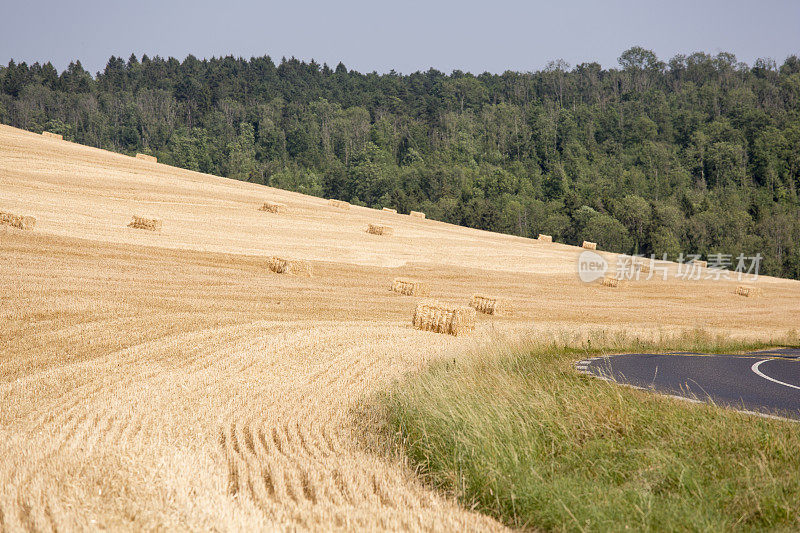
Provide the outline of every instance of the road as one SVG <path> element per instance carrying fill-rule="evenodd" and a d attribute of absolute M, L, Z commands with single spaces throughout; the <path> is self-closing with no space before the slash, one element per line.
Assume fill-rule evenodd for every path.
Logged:
<path fill-rule="evenodd" d="M 647 389 L 702 401 L 709 401 L 735 408 L 800 419 L 800 349 L 775 349 L 740 355 L 716 355 L 693 353 L 641 354 L 625 354 L 587 359 L 577 363 L 578 370 L 594 376 Z"/>

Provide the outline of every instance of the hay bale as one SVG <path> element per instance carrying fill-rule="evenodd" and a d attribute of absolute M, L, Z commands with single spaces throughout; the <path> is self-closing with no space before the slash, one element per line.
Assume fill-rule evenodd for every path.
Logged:
<path fill-rule="evenodd" d="M 433 301 L 428 302 L 422 302 L 417 305 L 412 318 L 412 324 L 414 328 L 422 330 L 459 336 L 473 331 L 475 327 L 476 310 L 470 307 L 462 306 L 451 306 Z"/>
<path fill-rule="evenodd" d="M 760 287 L 748 286 L 737 286 L 735 294 L 746 297 L 755 297 L 762 296 L 762 290 Z"/>
<path fill-rule="evenodd" d="M 617 278 L 612 276 L 607 276 L 602 279 L 601 284 L 602 286 L 615 288 L 619 286 L 621 282 L 622 281 Z"/>
<path fill-rule="evenodd" d="M 157 162 L 157 158 L 153 156 L 145 154 L 140 153 L 136 153 L 136 158 L 152 162 Z"/>
<path fill-rule="evenodd" d="M 42 134 L 44 137 L 51 138 L 55 140 L 63 140 L 63 136 L 61 134 L 57 134 L 45 131 L 43 131 Z"/>
<path fill-rule="evenodd" d="M 410 211 L 409 216 L 425 219 L 426 217 L 425 213 L 417 211 Z"/>
<path fill-rule="evenodd" d="M 36 221 L 35 217 L 18 215 L 6 212 L 0 212 L 0 226 L 9 226 L 23 230 L 31 230 L 35 227 Z"/>
<path fill-rule="evenodd" d="M 701 268 L 707 268 L 707 261 L 701 260 L 693 260 L 691 263 Z"/>
<path fill-rule="evenodd" d="M 328 204 L 333 207 L 340 209 L 345 209 L 345 210 L 350 208 L 350 204 L 347 202 L 339 200 L 333 199 L 329 199 Z"/>
<path fill-rule="evenodd" d="M 285 204 L 274 202 L 270 202 L 268 201 L 263 203 L 259 210 L 261 211 L 273 213 L 282 213 L 286 211 L 287 207 Z"/>
<path fill-rule="evenodd" d="M 487 314 L 500 316 L 510 314 L 511 309 L 506 301 L 493 297 L 482 296 L 477 294 L 472 296 L 469 306 L 475 309 L 479 312 Z"/>
<path fill-rule="evenodd" d="M 304 277 L 312 277 L 312 267 L 310 263 L 304 260 L 291 260 L 274 256 L 269 259 L 268 265 L 269 269 L 274 272 L 280 274 L 287 274 Z"/>
<path fill-rule="evenodd" d="M 397 212 L 397 210 L 393 208 L 384 207 L 383 206 L 382 211 L 393 213 L 396 214 Z"/>
<path fill-rule="evenodd" d="M 596 250 L 597 244 L 594 242 L 587 241 L 583 241 L 582 247 L 585 249 L 590 250 Z"/>
<path fill-rule="evenodd" d="M 15 222 L 15 227 L 22 230 L 33 230 L 36 224 L 36 218 L 32 216 L 19 216 Z"/>
<path fill-rule="evenodd" d="M 162 228 L 163 222 L 162 220 L 158 219 L 142 217 L 134 214 L 132 221 L 128 225 L 128 227 L 147 230 L 152 231 L 160 232 Z"/>
<path fill-rule="evenodd" d="M 634 268 L 641 273 L 651 273 L 651 260 L 645 260 L 643 261 L 641 260 L 634 263 Z"/>
<path fill-rule="evenodd" d="M 389 236 L 393 234 L 393 228 L 387 226 L 372 224 L 370 223 L 366 231 L 371 234 L 378 235 L 384 235 Z"/>
<path fill-rule="evenodd" d="M 404 295 L 417 296 L 427 296 L 429 293 L 429 287 L 425 284 L 419 281 L 400 278 L 395 278 L 390 286 L 390 290 Z"/>
<path fill-rule="evenodd" d="M 550 243 L 554 242 L 552 236 L 543 234 L 538 234 L 538 240 L 541 242 Z"/>

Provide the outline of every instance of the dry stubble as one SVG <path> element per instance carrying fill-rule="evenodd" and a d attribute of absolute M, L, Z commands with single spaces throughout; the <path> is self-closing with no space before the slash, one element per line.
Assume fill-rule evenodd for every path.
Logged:
<path fill-rule="evenodd" d="M 0 128 L 0 210 L 30 213 L 38 220 L 35 232 L 0 227 L 0 458 L 0 529 L 169 528 L 180 527 L 233 530 L 276 527 L 333 528 L 483 529 L 497 525 L 422 487 L 401 463 L 367 451 L 359 442 L 369 429 L 353 422 L 352 409 L 395 378 L 425 365 L 431 358 L 454 357 L 465 348 L 490 342 L 499 334 L 581 335 L 590 327 L 656 336 L 660 331 L 696 327 L 753 336 L 783 334 L 800 321 L 795 304 L 800 291 L 798 282 L 763 279 L 764 299 L 730 298 L 736 283 L 653 281 L 633 283 L 622 293 L 580 283 L 573 271 L 580 248 L 493 234 L 356 207 L 341 213 L 326 207 L 325 200 L 179 170 L 68 143 L 58 143 L 4 126 Z M 417 302 L 386 291 L 386 280 L 398 276 L 425 280 L 433 288 L 431 297 L 459 301 L 485 289 L 514 305 L 514 317 L 478 316 L 475 334 L 458 338 L 412 329 L 408 321 Z M 273 253 L 314 261 L 315 278 L 272 275 L 263 265 Z M 128 231 L 129 214 L 141 210 L 169 221 L 169 233 Z M 292 208 L 289 216 L 266 218 L 253 208 L 266 193 Z M 403 231 L 394 239 L 371 239 L 362 229 L 373 220 L 385 220 Z M 491 268 L 487 268 L 486 249 L 492 250 Z"/>

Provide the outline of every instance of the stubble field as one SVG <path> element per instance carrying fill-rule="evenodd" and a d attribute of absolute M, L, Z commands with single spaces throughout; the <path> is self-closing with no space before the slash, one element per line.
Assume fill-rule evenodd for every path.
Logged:
<path fill-rule="evenodd" d="M 490 233 L 363 208 L 335 209 L 322 199 L 186 171 L 0 126 L 0 210 L 37 217 L 35 230 L 0 229 L 0 530 L 179 528 L 233 530 L 267 528 L 485 529 L 502 526 L 424 487 L 402 462 L 373 452 L 362 443 L 372 430 L 352 414 L 371 394 L 430 362 L 514 336 L 578 338 L 598 330 L 653 337 L 692 328 L 756 339 L 786 334 L 800 323 L 799 282 L 760 277 L 763 298 L 735 297 L 736 282 L 663 280 L 639 281 L 614 289 L 581 283 L 575 272 L 579 248 Z M 475 334 L 459 338 L 411 329 L 410 320 L 417 298 L 390 293 L 390 281 L 397 276 L 426 280 L 437 300 L 464 305 L 475 291 L 508 299 L 516 311 L 509 317 L 479 316 Z M 310 260 L 315 271 L 312 279 L 274 274 L 265 267 L 270 255 Z M 125 227 L 135 214 L 164 220 L 161 233 Z M 284 214 L 257 211 L 264 200 L 287 204 Z M 368 222 L 393 227 L 392 236 L 367 234 Z"/>

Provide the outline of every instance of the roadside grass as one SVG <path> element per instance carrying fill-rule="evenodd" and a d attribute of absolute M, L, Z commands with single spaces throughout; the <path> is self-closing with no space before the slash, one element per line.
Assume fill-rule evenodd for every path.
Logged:
<path fill-rule="evenodd" d="M 694 351 L 712 353 L 736 353 L 798 342 L 796 336 L 764 342 L 738 342 L 697 330 L 656 342 L 600 333 L 591 334 L 587 341 L 558 340 L 551 342 L 498 343 L 491 351 L 480 351 L 437 363 L 400 381 L 378 397 L 374 405 L 384 444 L 405 458 L 426 483 L 457 498 L 465 506 L 488 514 L 513 527 L 551 530 L 610 531 L 630 529 L 668 531 L 800 530 L 800 423 L 752 416 L 710 404 L 697 405 L 601 381 L 576 372 L 573 362 L 586 356 L 628 352 Z"/>

